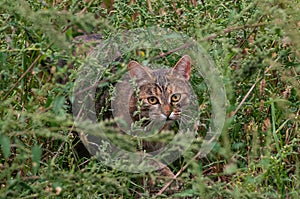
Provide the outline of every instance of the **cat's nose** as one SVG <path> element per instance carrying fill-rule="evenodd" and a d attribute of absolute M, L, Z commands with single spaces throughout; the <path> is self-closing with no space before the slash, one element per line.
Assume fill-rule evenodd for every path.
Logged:
<path fill-rule="evenodd" d="M 170 115 L 171 111 L 171 109 L 169 105 L 163 105 L 163 110 L 164 114 L 168 117 Z"/>

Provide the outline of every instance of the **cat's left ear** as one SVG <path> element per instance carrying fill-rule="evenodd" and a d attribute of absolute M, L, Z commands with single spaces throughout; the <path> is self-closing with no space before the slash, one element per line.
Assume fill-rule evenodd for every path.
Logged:
<path fill-rule="evenodd" d="M 189 55 L 184 55 L 176 64 L 173 68 L 171 72 L 172 75 L 174 72 L 178 74 L 183 76 L 186 80 L 189 80 L 190 79 L 191 67 L 191 59 Z"/>
<path fill-rule="evenodd" d="M 149 68 L 147 67 L 142 66 L 142 65 L 135 61 L 130 61 L 128 65 L 129 74 L 131 78 L 136 78 L 137 80 L 144 79 L 148 79 L 150 78 L 151 80 L 151 75 L 149 71 Z"/>

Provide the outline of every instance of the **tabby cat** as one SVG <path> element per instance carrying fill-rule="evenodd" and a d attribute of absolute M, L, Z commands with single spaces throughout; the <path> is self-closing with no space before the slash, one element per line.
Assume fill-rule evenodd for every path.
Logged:
<path fill-rule="evenodd" d="M 135 61 L 130 61 L 128 65 L 128 79 L 136 84 L 138 92 L 130 93 L 123 89 L 125 94 L 129 94 L 127 102 L 119 107 L 129 113 L 125 120 L 129 118 L 132 123 L 140 123 L 143 130 L 145 130 L 145 134 L 150 133 L 153 129 L 159 133 L 165 130 L 173 130 L 174 124 L 184 125 L 189 123 L 192 120 L 196 120 L 197 115 L 193 118 L 189 112 L 197 111 L 197 106 L 190 106 L 197 101 L 192 94 L 189 82 L 191 74 L 191 59 L 188 55 L 184 55 L 175 65 L 173 68 L 151 69 L 140 64 Z M 108 77 L 108 80 L 100 80 L 94 97 L 87 96 L 94 100 L 95 109 L 90 111 L 93 115 L 96 111 L 96 116 L 99 120 L 114 119 L 114 110 L 110 101 L 112 97 L 109 90 L 111 84 L 115 85 Z M 85 132 L 80 132 L 81 142 L 76 141 L 76 150 L 80 153 L 82 157 L 88 157 L 89 153 L 93 155 L 99 155 L 102 161 L 102 155 L 99 149 L 103 143 L 100 136 L 89 134 L 85 134 Z M 142 148 L 137 149 L 150 153 L 149 159 L 164 147 L 166 143 L 158 141 L 152 141 L 146 138 L 142 142 Z M 159 168 L 159 177 L 165 177 L 174 178 L 174 175 L 165 162 L 159 162 L 155 161 L 149 161 Z M 81 39 L 88 41 L 100 38 L 96 35 Z M 151 191 L 155 191 L 153 181 L 149 180 L 148 184 Z M 81 107 L 79 102 L 78 107 L 73 110 L 78 110 L 78 113 L 75 111 L 74 115 L 80 115 Z M 89 88 L 84 84 L 79 87 L 79 91 Z M 80 96 L 84 94 L 79 94 L 78 99 L 84 100 L 86 96 Z M 116 74 L 116 68 L 112 68 L 111 74 Z M 114 148 L 109 148 L 111 154 L 114 154 Z M 175 186 L 170 189 L 177 190 L 177 182 Z M 133 146 L 133 151 L 136 151 L 134 141 Z M 127 139 L 122 137 L 121 142 Z M 140 157 L 144 157 L 142 153 Z M 86 152 L 85 148 L 89 149 Z"/>
<path fill-rule="evenodd" d="M 128 72 L 124 76 L 126 81 L 118 80 L 118 83 L 113 83 L 114 93 L 109 92 L 110 86 L 100 87 L 96 90 L 95 105 L 96 114 L 99 120 L 112 119 L 116 119 L 121 134 L 115 135 L 115 130 L 113 133 L 115 137 L 109 140 L 118 147 L 112 147 L 108 149 L 110 154 L 114 157 L 124 158 L 123 153 L 119 157 L 119 148 L 118 144 L 123 144 L 129 140 L 133 140 L 132 144 L 129 148 L 129 152 L 138 152 L 137 160 L 146 158 L 151 165 L 158 169 L 159 174 L 158 178 L 174 178 L 174 174 L 167 165 L 171 162 L 161 159 L 151 159 L 157 155 L 160 155 L 160 151 L 164 153 L 163 149 L 169 145 L 163 140 L 152 140 L 152 130 L 159 135 L 163 135 L 164 131 L 168 133 L 176 126 L 179 133 L 181 127 L 189 129 L 191 122 L 193 125 L 198 116 L 189 113 L 197 112 L 197 106 L 192 105 L 198 101 L 194 98 L 189 82 L 191 74 L 191 58 L 187 55 L 183 55 L 173 68 L 165 68 L 153 69 L 146 67 L 135 61 L 130 61 L 128 65 Z M 105 159 L 105 153 L 98 151 L 103 142 L 100 137 L 88 135 L 82 138 L 82 140 L 88 148 L 91 154 L 98 154 L 100 159 Z M 128 129 L 123 128 L 122 123 L 118 123 L 117 118 L 123 118 L 128 127 L 136 126 L 134 124 L 139 124 L 142 130 L 141 132 L 144 133 L 142 141 L 137 145 L 133 135 L 136 133 L 136 128 L 129 128 L 129 132 L 130 136 L 124 135 Z M 151 180 L 147 182 L 150 190 L 155 192 L 154 185 L 156 183 Z M 171 156 L 182 148 L 180 144 L 175 146 L 174 153 L 171 150 Z M 171 186 L 170 191 L 177 191 L 177 182 L 172 188 Z M 184 130 L 180 135 L 183 137 L 188 137 Z M 173 140 L 174 134 L 169 135 Z M 104 85 L 108 85 L 106 81 Z M 112 71 L 113 74 L 117 71 Z M 146 157 L 144 152 L 147 152 Z M 166 156 L 159 156 L 164 158 Z"/>

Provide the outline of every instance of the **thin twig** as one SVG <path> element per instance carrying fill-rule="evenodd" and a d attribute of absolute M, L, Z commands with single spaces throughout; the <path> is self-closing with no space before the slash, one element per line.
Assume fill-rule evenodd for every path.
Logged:
<path fill-rule="evenodd" d="M 166 182 L 165 186 L 161 189 L 160 190 L 155 196 L 156 196 L 156 197 L 161 195 L 171 184 L 181 173 L 185 170 L 192 160 L 194 160 L 194 157 L 193 159 L 181 168 L 167 184 Z"/>
<path fill-rule="evenodd" d="M 229 33 L 234 31 L 239 30 L 246 28 L 254 28 L 266 25 L 269 23 L 256 23 L 254 24 L 247 24 L 242 26 L 241 24 L 241 26 L 231 27 L 227 28 L 222 31 L 218 33 L 215 33 L 213 34 L 203 38 L 204 39 L 197 40 L 200 42 L 212 40 L 221 35 Z"/>
<path fill-rule="evenodd" d="M 249 96 L 252 91 L 255 87 L 257 83 L 262 79 L 260 78 L 259 77 L 256 81 L 251 87 L 242 100 L 239 104 L 237 108 L 236 107 L 235 111 L 229 116 L 232 117 L 237 113 L 244 103 Z"/>
<path fill-rule="evenodd" d="M 42 53 L 41 51 L 38 56 L 36 58 L 28 68 L 21 76 L 13 85 L 5 95 L 2 100 L 8 99 L 7 98 L 11 92 L 15 89 L 22 80 L 33 68 L 39 60 L 43 54 Z M 53 42 L 47 46 L 46 49 L 47 50 L 52 46 L 54 42 Z"/>
<path fill-rule="evenodd" d="M 148 9 L 152 14 L 152 9 L 151 0 L 147 0 L 148 8 Z"/>
<path fill-rule="evenodd" d="M 199 157 L 203 158 L 204 156 L 203 157 L 203 152 L 200 150 L 197 154 L 186 163 L 176 174 L 177 175 L 173 175 L 175 176 L 167 183 L 165 185 L 155 196 L 160 196 L 171 184 L 175 179 L 177 179 L 178 176 L 182 174 L 182 172 L 186 170 L 186 169 L 191 163 L 193 161 L 199 158 Z"/>
<path fill-rule="evenodd" d="M 162 53 L 158 55 L 151 58 L 150 57 L 150 61 L 151 61 L 164 57 L 180 50 L 190 47 L 190 46 L 194 44 L 191 42 L 189 43 L 187 43 L 183 45 L 173 49 L 165 53 Z"/>
<path fill-rule="evenodd" d="M 92 84 L 92 85 L 81 90 L 73 94 L 75 96 L 79 95 L 86 92 L 90 90 L 98 87 L 99 85 L 99 83 L 104 82 L 106 81 L 98 81 L 98 80 L 93 83 L 95 84 Z"/>
<path fill-rule="evenodd" d="M 254 28 L 262 26 L 267 25 L 267 23 L 257 23 L 253 24 L 248 24 L 243 26 L 231 27 L 227 28 L 222 31 L 221 32 L 212 34 L 199 40 L 198 41 L 198 42 L 202 42 L 212 40 L 216 38 L 221 35 L 225 34 L 238 30 L 246 28 Z M 150 61 L 152 61 L 166 56 L 178 51 L 189 47 L 194 44 L 192 43 L 194 42 L 190 42 L 173 49 L 165 53 L 161 53 L 160 55 L 155 56 L 151 58 L 150 57 Z"/>

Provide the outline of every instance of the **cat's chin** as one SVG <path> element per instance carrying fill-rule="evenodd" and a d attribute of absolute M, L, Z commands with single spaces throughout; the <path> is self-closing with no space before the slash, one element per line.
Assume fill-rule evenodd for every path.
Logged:
<path fill-rule="evenodd" d="M 154 115 L 150 115 L 150 118 L 151 120 L 162 121 L 162 122 L 167 120 L 168 119 L 166 115 L 162 114 L 152 114 Z"/>

